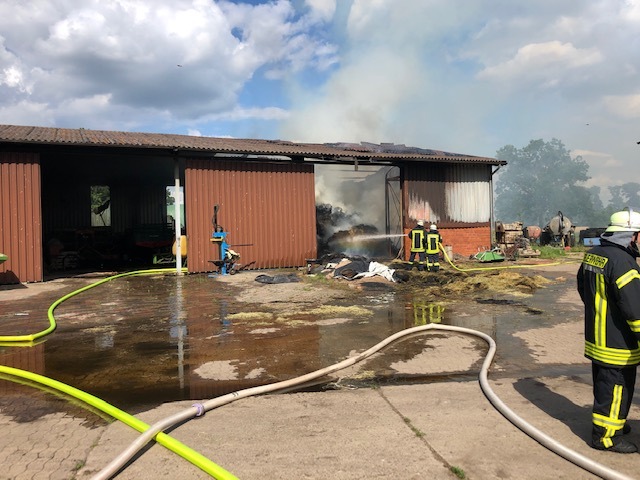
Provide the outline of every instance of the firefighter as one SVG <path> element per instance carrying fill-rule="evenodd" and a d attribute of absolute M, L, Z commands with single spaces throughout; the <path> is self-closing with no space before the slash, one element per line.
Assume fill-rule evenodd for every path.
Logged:
<path fill-rule="evenodd" d="M 435 224 L 431 224 L 428 232 L 426 236 L 426 244 L 427 266 L 427 271 L 438 271 L 440 267 L 439 260 L 439 246 L 442 240 L 440 235 Z"/>
<path fill-rule="evenodd" d="M 638 447 L 622 437 L 631 430 L 626 421 L 633 397 L 637 367 L 640 362 L 640 272 L 636 259 L 640 254 L 637 243 L 640 230 L 640 213 L 627 208 L 611 215 L 610 224 L 600 238 L 600 245 L 591 248 L 585 255 L 577 275 L 578 290 L 584 305 L 585 335 L 585 355 L 592 363 L 593 396 L 591 446 L 596 449 L 621 453 L 635 453 Z"/>
<path fill-rule="evenodd" d="M 426 239 L 423 220 L 419 220 L 414 228 L 409 232 L 408 236 L 411 242 L 409 261 L 411 264 L 415 264 L 414 260 L 417 255 L 419 260 L 418 265 L 418 270 L 423 271 L 425 267 L 426 252 L 425 245 Z"/>

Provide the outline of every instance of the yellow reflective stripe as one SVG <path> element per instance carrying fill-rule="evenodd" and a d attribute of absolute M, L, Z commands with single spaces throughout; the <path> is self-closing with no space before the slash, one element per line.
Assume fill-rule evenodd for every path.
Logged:
<path fill-rule="evenodd" d="M 426 249 L 427 253 L 432 254 L 438 253 L 439 234 L 427 234 L 427 247 Z"/>
<path fill-rule="evenodd" d="M 619 421 L 619 416 L 622 399 L 622 393 L 623 389 L 622 385 L 615 385 L 613 391 L 613 396 L 612 403 L 610 411 L 610 418 L 614 419 Z M 624 425 L 624 420 L 620 423 L 622 424 L 620 428 Z"/>
<path fill-rule="evenodd" d="M 585 342 L 585 355 L 589 358 L 608 364 L 621 366 L 634 365 L 640 363 L 640 348 L 632 350 L 622 349 L 615 349 L 603 346 L 599 346 L 589 342 Z"/>
<path fill-rule="evenodd" d="M 605 279 L 603 274 L 596 274 L 595 279 L 596 288 L 595 295 L 595 322 L 594 329 L 595 343 L 596 345 L 606 347 L 606 318 L 607 309 L 606 286 Z"/>
<path fill-rule="evenodd" d="M 636 320 L 628 320 L 627 322 L 633 332 L 640 332 L 640 319 Z"/>
<path fill-rule="evenodd" d="M 592 421 L 594 425 L 599 426 L 605 429 L 605 432 L 601 439 L 604 446 L 608 448 L 613 445 L 610 439 L 614 436 L 616 432 L 622 429 L 627 419 L 620 419 L 619 417 L 622 401 L 623 385 L 614 385 L 612 396 L 612 401 L 610 409 L 609 416 L 605 416 L 597 413 L 592 413 Z"/>
<path fill-rule="evenodd" d="M 619 290 L 620 289 L 621 289 L 633 280 L 636 279 L 640 279 L 640 274 L 637 270 L 633 269 L 622 275 L 616 280 L 616 284 Z"/>
<path fill-rule="evenodd" d="M 606 347 L 602 346 L 598 346 L 590 342 L 585 342 L 585 349 L 590 353 L 598 353 L 604 356 L 611 358 L 616 358 L 620 359 L 629 358 L 634 358 L 640 359 L 640 348 L 632 350 Z"/>
<path fill-rule="evenodd" d="M 592 422 L 596 425 L 605 428 L 615 430 L 622 429 L 626 421 L 625 419 L 619 419 L 616 415 L 616 417 L 611 416 L 607 417 L 603 415 L 595 413 L 592 413 Z M 617 384 L 614 388 L 614 402 L 615 400 L 615 389 L 618 387 L 623 388 Z M 612 403 L 612 410 L 614 405 Z M 619 413 L 619 407 L 618 410 Z"/>
<path fill-rule="evenodd" d="M 424 230 L 411 230 L 411 251 L 421 252 L 425 250 L 423 243 L 425 234 Z"/>

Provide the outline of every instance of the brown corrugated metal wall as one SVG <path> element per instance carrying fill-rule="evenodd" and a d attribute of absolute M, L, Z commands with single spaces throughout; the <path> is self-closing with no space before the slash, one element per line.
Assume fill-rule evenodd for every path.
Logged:
<path fill-rule="evenodd" d="M 42 255 L 41 176 L 39 155 L 34 153 L 22 153 L 0 152 L 0 252 L 5 254 L 10 258 L 5 262 L 0 264 L 0 284 L 43 281 Z"/>
<path fill-rule="evenodd" d="M 217 270 L 209 261 L 218 259 L 218 247 L 211 243 L 213 209 L 215 204 L 219 205 L 218 222 L 228 234 L 227 241 L 233 249 L 241 255 L 240 265 L 252 264 L 250 268 L 274 268 L 306 265 L 306 258 L 315 258 L 317 250 L 316 231 L 314 169 L 312 165 L 276 163 L 249 163 L 245 161 L 187 159 L 185 167 L 185 202 L 188 249 L 188 268 L 190 272 L 204 272 Z"/>

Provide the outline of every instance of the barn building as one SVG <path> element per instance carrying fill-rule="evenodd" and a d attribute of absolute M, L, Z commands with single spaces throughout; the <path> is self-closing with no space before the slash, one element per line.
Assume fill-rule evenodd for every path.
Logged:
<path fill-rule="evenodd" d="M 299 143 L 277 140 L 236 139 L 164 134 L 0 125 L 0 252 L 8 258 L 0 264 L 0 285 L 43 281 L 52 270 L 62 272 L 76 268 L 79 261 L 97 268 L 129 268 L 152 263 L 179 237 L 189 248 L 176 252 L 179 262 L 185 254 L 189 273 L 215 271 L 216 249 L 212 246 L 213 216 L 217 204 L 216 224 L 229 235 L 231 245 L 241 245 L 243 256 L 254 269 L 303 266 L 318 255 L 314 171 L 316 165 L 340 164 L 355 170 L 365 165 L 385 167 L 395 173 L 386 180 L 398 182 L 401 233 L 413 227 L 418 219 L 437 223 L 445 245 L 450 245 L 453 252 L 467 256 L 493 243 L 493 175 L 504 162 L 491 158 L 456 154 L 391 144 Z M 167 209 L 168 187 L 184 195 L 184 208 Z"/>

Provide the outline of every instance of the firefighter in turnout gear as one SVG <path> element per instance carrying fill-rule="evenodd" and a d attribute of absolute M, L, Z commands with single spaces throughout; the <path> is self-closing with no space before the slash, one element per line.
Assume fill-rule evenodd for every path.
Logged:
<path fill-rule="evenodd" d="M 585 355 L 592 363 L 593 395 L 591 446 L 596 449 L 622 453 L 635 453 L 638 447 L 622 437 L 631 430 L 626 421 L 633 398 L 637 367 L 640 362 L 640 272 L 636 259 L 640 256 L 637 243 L 640 230 L 640 213 L 628 208 L 612 215 L 609 226 L 600 238 L 600 245 L 592 248 L 586 253 L 577 275 L 578 290 L 584 305 L 585 335 Z"/>
<path fill-rule="evenodd" d="M 409 261 L 410 263 L 414 264 L 415 257 L 417 256 L 419 260 L 418 265 L 418 270 L 423 271 L 425 267 L 426 251 L 425 245 L 426 239 L 426 233 L 424 229 L 424 221 L 419 220 L 416 226 L 409 232 L 408 236 L 411 242 Z"/>
<path fill-rule="evenodd" d="M 427 271 L 438 271 L 440 267 L 439 260 L 439 246 L 442 240 L 440 235 L 435 224 L 431 224 L 428 232 L 426 236 Z"/>

